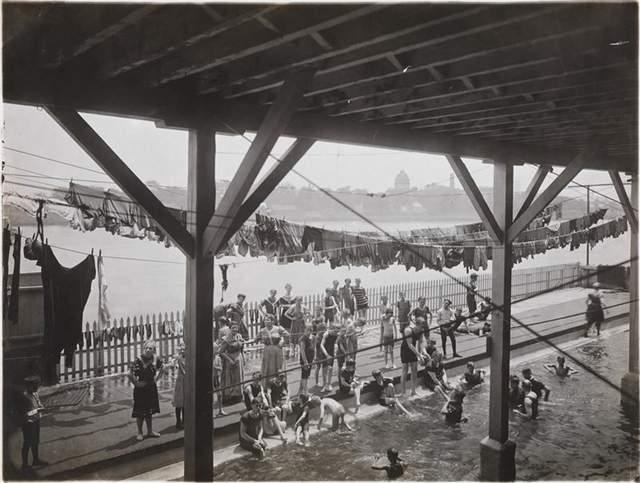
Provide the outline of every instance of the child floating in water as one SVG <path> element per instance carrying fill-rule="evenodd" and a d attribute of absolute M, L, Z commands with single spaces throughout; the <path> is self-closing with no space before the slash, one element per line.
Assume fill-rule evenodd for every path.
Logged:
<path fill-rule="evenodd" d="M 354 430 L 345 422 L 344 417 L 347 411 L 341 403 L 331 398 L 319 398 L 318 396 L 314 396 L 311 400 L 314 405 L 320 404 L 320 415 L 318 423 L 318 430 L 320 430 L 323 422 L 325 409 L 331 414 L 333 419 L 332 428 L 335 431 L 342 427 L 350 431 Z"/>
<path fill-rule="evenodd" d="M 570 376 L 579 372 L 565 365 L 565 358 L 562 356 L 557 356 L 557 365 L 553 364 L 544 364 L 544 367 L 550 372 L 562 378 Z"/>
<path fill-rule="evenodd" d="M 403 475 L 406 468 L 406 463 L 402 463 L 402 459 L 399 457 L 398 452 L 395 448 L 389 448 L 387 451 L 387 457 L 390 464 L 383 466 L 378 466 L 376 463 L 370 467 L 375 470 L 382 470 L 386 471 L 388 478 L 392 479 L 396 479 Z M 375 462 L 375 463 L 379 460 L 380 456 L 377 456 Z"/>

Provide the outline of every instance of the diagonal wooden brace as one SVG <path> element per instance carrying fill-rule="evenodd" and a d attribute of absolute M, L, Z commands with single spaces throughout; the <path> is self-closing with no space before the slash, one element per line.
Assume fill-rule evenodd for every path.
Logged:
<path fill-rule="evenodd" d="M 188 257 L 193 257 L 194 251 L 194 240 L 192 236 L 180 222 L 148 188 L 109 146 L 91 126 L 82 118 L 76 110 L 68 108 L 48 106 L 46 110 L 51 116 L 115 182 L 123 192 L 142 207 L 149 216 L 157 222 L 181 251 Z"/>
<path fill-rule="evenodd" d="M 294 72 L 287 78 L 282 86 L 274 103 L 270 108 L 260 126 L 259 130 L 214 214 L 209 222 L 204 234 L 203 241 L 206 252 L 215 254 L 222 244 L 245 198 L 276 142 L 285 129 L 291 117 L 296 110 L 313 77 L 314 71 L 306 69 Z"/>
<path fill-rule="evenodd" d="M 480 217 L 493 241 L 502 244 L 504 239 L 504 233 L 497 222 L 492 212 L 479 189 L 461 158 L 453 155 L 446 155 L 448 161 L 476 211 Z"/>
<path fill-rule="evenodd" d="M 518 216 L 507 232 L 507 238 L 509 242 L 513 242 L 517 237 L 556 197 L 574 178 L 584 167 L 589 160 L 596 154 L 598 148 L 594 146 L 587 149 L 574 158 L 568 166 L 563 171 L 531 204 L 525 211 Z"/>
<path fill-rule="evenodd" d="M 226 233 L 221 246 L 225 245 L 241 226 L 259 207 L 262 202 L 267 198 L 301 158 L 305 155 L 315 142 L 315 140 L 309 139 L 297 139 L 286 152 L 279 162 L 276 162 L 269 172 L 265 175 L 258 185 L 244 201 L 233 220 L 232 224 Z"/>
<path fill-rule="evenodd" d="M 539 166 L 537 170 L 527 188 L 525 197 L 516 217 L 520 216 L 531 204 L 535 198 L 547 175 L 551 170 L 551 168 L 547 166 Z"/>
<path fill-rule="evenodd" d="M 636 212 L 633 207 L 619 175 L 617 171 L 613 170 L 609 170 L 609 175 L 615 188 L 619 200 L 623 208 L 631 229 L 632 233 L 637 234 L 638 226 L 638 221 Z"/>

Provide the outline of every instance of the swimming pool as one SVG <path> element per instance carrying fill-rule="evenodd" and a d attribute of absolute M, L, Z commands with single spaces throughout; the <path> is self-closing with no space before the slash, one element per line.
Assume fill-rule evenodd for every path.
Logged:
<path fill-rule="evenodd" d="M 370 469 L 375 454 L 384 455 L 388 446 L 395 446 L 409 466 L 403 478 L 413 480 L 448 480 L 477 479 L 479 472 L 479 441 L 487 435 L 488 383 L 469 391 L 465 400 L 464 411 L 470 422 L 453 427 L 445 425 L 439 412 L 444 401 L 439 397 L 433 396 L 407 403 L 407 407 L 417 415 L 413 420 L 386 412 L 354 423 L 356 431 L 350 434 L 323 433 L 312 439 L 310 448 L 291 445 L 272 449 L 264 460 L 247 457 L 216 466 L 215 480 L 372 480 L 385 478 L 384 473 Z M 515 366 L 513 373 L 519 373 L 528 364 L 537 378 L 545 382 L 551 390 L 550 402 L 541 404 L 539 421 L 526 421 L 512 414 L 510 427 L 511 439 L 516 442 L 517 479 L 522 480 L 580 480 L 587 479 L 610 480 L 632 480 L 638 476 L 638 422 L 629 418 L 620 410 L 619 395 L 593 376 L 582 372 L 563 382 L 544 371 L 542 363 L 554 362 L 555 354 L 532 362 Z M 599 339 L 569 351 L 574 356 L 617 384 L 627 367 L 628 331 Z"/>

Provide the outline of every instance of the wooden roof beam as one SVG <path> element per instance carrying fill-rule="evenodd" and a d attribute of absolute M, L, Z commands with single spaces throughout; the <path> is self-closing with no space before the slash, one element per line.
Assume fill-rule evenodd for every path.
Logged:
<path fill-rule="evenodd" d="M 180 79 L 256 54 L 310 35 L 312 32 L 324 30 L 363 17 L 386 7 L 381 4 L 345 7 L 343 13 L 335 15 L 330 10 L 319 7 L 315 15 L 299 15 L 290 18 L 286 25 L 288 30 L 274 38 L 272 32 L 254 32 L 252 36 L 240 31 L 230 32 L 223 44 L 204 41 L 183 52 L 170 56 L 161 63 L 142 75 L 142 82 L 154 85 L 159 85 Z M 212 55 L 212 50 L 217 55 Z"/>
<path fill-rule="evenodd" d="M 232 95 L 238 97 L 277 87 L 281 81 L 281 74 L 290 66 L 319 65 L 316 82 L 308 96 L 316 95 L 323 91 L 337 89 L 344 90 L 346 86 L 340 80 L 344 75 L 349 76 L 345 69 L 351 69 L 385 59 L 388 54 L 401 55 L 415 52 L 415 61 L 408 62 L 412 67 L 411 71 L 425 59 L 429 59 L 429 64 L 437 66 L 437 61 L 450 62 L 452 58 L 469 54 L 469 50 L 477 49 L 483 43 L 467 43 L 474 35 L 491 32 L 495 36 L 497 29 L 562 10 L 565 7 L 552 7 L 533 9 L 513 8 L 513 15 L 506 15 L 497 20 L 495 14 L 485 6 L 466 6 L 458 10 L 452 10 L 449 5 L 448 12 L 440 17 L 428 17 L 404 28 L 393 29 L 386 16 L 373 17 L 374 26 L 365 30 L 344 33 L 342 43 L 337 42 L 334 51 L 316 55 L 301 55 L 288 59 L 287 66 L 274 64 L 271 69 L 262 67 L 269 64 L 265 58 L 259 65 L 249 64 L 228 68 L 228 83 L 242 85 Z M 211 86 L 202 93 L 220 91 L 219 87 Z M 353 83 L 367 77 L 359 74 L 353 77 Z M 495 37 L 493 42 L 487 38 L 490 45 L 496 45 Z M 504 48 L 504 38 L 500 37 L 500 42 Z M 451 42 L 451 46 L 442 47 L 447 42 Z M 462 46 L 456 48 L 456 42 L 460 42 Z"/>
<path fill-rule="evenodd" d="M 284 83 L 276 101 L 266 114 L 251 145 L 212 217 L 203 235 L 203 244 L 205 248 L 205 253 L 216 253 L 221 246 L 224 239 L 230 237 L 230 231 L 245 198 L 276 142 L 284 130 L 300 102 L 304 92 L 309 86 L 314 73 L 309 69 L 292 73 Z M 268 194 L 261 191 L 260 196 Z"/>
<path fill-rule="evenodd" d="M 529 225 L 558 195 L 574 178 L 587 165 L 587 161 L 595 156 L 598 150 L 596 146 L 591 146 L 573 159 L 562 172 L 553 181 L 530 205 L 524 212 L 520 213 L 508 230 L 507 235 L 508 242 L 513 242 Z"/>
<path fill-rule="evenodd" d="M 473 206 L 483 223 L 493 241 L 501 245 L 504 241 L 504 233 L 494 216 L 478 187 L 461 158 L 457 156 L 446 155 L 446 157 L 451 167 L 458 179 Z"/>
<path fill-rule="evenodd" d="M 333 50 L 333 46 L 331 44 L 321 33 L 316 31 L 317 32 L 312 32 L 311 31 L 310 36 L 320 47 L 326 51 L 330 51 Z"/>
<path fill-rule="evenodd" d="M 114 55 L 118 47 L 111 46 L 112 50 L 105 52 L 102 65 L 98 72 L 98 77 L 103 79 L 115 77 L 147 64 L 179 50 L 222 34 L 254 19 L 259 16 L 273 11 L 282 6 L 278 5 L 262 5 L 257 7 L 253 7 L 235 16 L 224 19 L 212 25 L 203 23 L 197 10 L 185 10 L 185 12 L 193 12 L 193 18 L 188 17 L 183 22 L 182 28 L 174 28 L 158 29 L 157 25 L 145 26 L 141 31 L 130 34 L 143 39 L 144 42 L 135 41 L 134 37 L 126 38 L 122 41 L 127 47 L 126 55 Z M 168 9 L 165 20 L 170 28 L 175 20 L 175 14 Z M 209 17 L 216 17 L 212 13 L 211 8 L 206 8 Z"/>
<path fill-rule="evenodd" d="M 194 239 L 187 230 L 180 222 L 163 204 L 94 130 L 75 110 L 67 108 L 49 106 L 45 108 L 51 116 L 77 143 L 114 181 L 129 198 L 139 204 L 154 221 L 158 223 L 180 250 L 188 257 L 194 257 Z"/>
<path fill-rule="evenodd" d="M 609 170 L 609 174 L 617 194 L 619 200 L 623 208 L 631 229 L 632 233 L 637 234 L 638 232 L 638 223 L 637 210 L 633 208 L 631 202 L 622 182 L 618 172 L 614 170 Z"/>

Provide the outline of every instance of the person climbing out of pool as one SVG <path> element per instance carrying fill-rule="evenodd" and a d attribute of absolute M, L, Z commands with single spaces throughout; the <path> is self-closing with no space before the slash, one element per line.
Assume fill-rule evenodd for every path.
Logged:
<path fill-rule="evenodd" d="M 382 466 L 376 464 L 380 458 L 380 456 L 376 456 L 374 463 L 375 464 L 370 467 L 375 470 L 382 470 L 386 471 L 388 478 L 393 479 L 398 478 L 403 475 L 405 470 L 406 470 L 407 464 L 402 462 L 403 460 L 399 457 L 398 450 L 394 448 L 388 448 L 387 451 L 387 458 L 390 464 Z"/>
<path fill-rule="evenodd" d="M 320 414 L 318 424 L 318 430 L 321 429 L 324 418 L 325 410 L 332 415 L 332 427 L 333 431 L 343 428 L 349 431 L 354 431 L 346 422 L 344 417 L 347 411 L 341 403 L 329 397 L 323 398 L 316 396 L 310 398 L 314 405 L 320 405 Z"/>
<path fill-rule="evenodd" d="M 460 377 L 461 381 L 465 384 L 467 388 L 471 388 L 483 382 L 484 380 L 485 372 L 481 370 L 476 370 L 474 363 L 470 361 L 466 364 L 466 368 L 465 373 Z"/>
<path fill-rule="evenodd" d="M 425 356 L 424 358 L 426 371 L 425 369 L 424 382 L 426 387 L 430 390 L 434 391 L 438 387 L 444 391 L 448 391 L 452 389 L 448 382 L 443 360 L 443 355 L 433 343 L 434 350 L 430 356 Z"/>
<path fill-rule="evenodd" d="M 296 436 L 296 443 L 300 445 L 308 445 L 309 439 L 309 405 L 310 400 L 308 394 L 300 394 L 299 399 L 299 403 L 297 406 L 297 410 L 296 414 L 297 418 L 294 425 L 294 429 Z M 304 443 L 302 442 L 304 437 Z"/>
<path fill-rule="evenodd" d="M 562 378 L 571 376 L 571 375 L 580 373 L 578 371 L 573 369 L 565 364 L 565 358 L 562 356 L 558 356 L 556 360 L 557 360 L 557 364 L 544 364 L 544 367 L 550 372 Z"/>
<path fill-rule="evenodd" d="M 362 384 L 355 373 L 355 360 L 349 358 L 346 362 L 345 367 L 341 372 L 341 376 L 339 380 L 339 391 L 344 395 L 355 395 L 356 406 L 355 413 L 359 412 L 360 404 L 360 396 L 363 385 Z"/>
<path fill-rule="evenodd" d="M 373 381 L 366 382 L 364 385 L 368 386 L 370 385 L 376 398 L 380 405 L 391 408 L 398 408 L 408 416 L 412 416 L 409 412 L 401 403 L 397 398 L 395 394 L 395 389 L 391 378 L 384 378 L 380 370 L 374 370 L 372 373 Z"/>
<path fill-rule="evenodd" d="M 467 422 L 467 418 L 462 418 L 463 410 L 463 400 L 465 396 L 465 392 L 459 383 L 451 392 L 448 396 L 443 392 L 440 393 L 447 399 L 441 411 L 447 423 L 452 424 Z"/>
<path fill-rule="evenodd" d="M 532 390 L 534 391 L 539 399 L 542 397 L 542 393 L 544 392 L 544 401 L 548 401 L 549 397 L 550 391 L 545 384 L 537 380 L 532 376 L 532 372 L 530 368 L 524 368 L 522 371 L 523 378 L 531 383 Z"/>
<path fill-rule="evenodd" d="M 266 394 L 266 401 L 271 408 L 273 409 L 280 420 L 285 421 L 288 414 L 292 412 L 292 408 L 287 387 L 286 378 L 286 374 L 282 372 L 275 376 L 270 383 L 269 390 Z"/>
<path fill-rule="evenodd" d="M 283 443 L 286 444 L 287 440 L 284 434 L 287 425 L 285 420 L 278 417 L 278 415 L 275 409 L 269 406 L 268 401 L 264 400 L 261 395 L 254 398 L 259 402 L 262 419 L 263 431 L 265 436 L 269 436 L 278 435 Z"/>
<path fill-rule="evenodd" d="M 251 402 L 251 409 L 243 414 L 240 419 L 239 434 L 239 443 L 241 447 L 259 457 L 264 457 L 267 446 L 263 438 L 264 430 L 262 422 L 263 418 L 260 407 L 261 402 L 259 398 L 254 398 Z"/>

